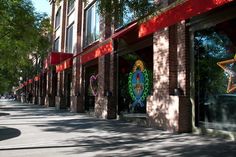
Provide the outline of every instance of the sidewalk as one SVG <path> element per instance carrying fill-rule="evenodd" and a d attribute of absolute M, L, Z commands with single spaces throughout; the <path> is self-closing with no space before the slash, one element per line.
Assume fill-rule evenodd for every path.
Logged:
<path fill-rule="evenodd" d="M 190 134 L 173 134 L 151 128 L 145 128 L 136 126 L 136 125 L 115 120 L 103 120 L 94 118 L 84 114 L 73 113 L 62 111 L 57 111 L 53 108 L 44 108 L 37 105 L 17 103 L 13 101 L 6 101 L 4 102 L 0 100 L 0 157 L 71 157 L 118 157 L 141 157 L 145 156 L 156 157 L 172 156 L 191 157 L 234 157 L 236 153 L 236 143 L 227 141 L 221 139 L 197 136 Z"/>

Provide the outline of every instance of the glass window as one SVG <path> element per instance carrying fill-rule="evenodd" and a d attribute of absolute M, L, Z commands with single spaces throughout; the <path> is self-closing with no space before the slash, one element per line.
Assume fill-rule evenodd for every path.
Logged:
<path fill-rule="evenodd" d="M 236 23 L 236 19 L 232 19 L 218 24 L 212 27 L 205 29 L 197 31 L 194 34 L 195 76 L 195 92 L 196 114 L 198 124 L 206 126 L 208 128 L 214 128 L 224 130 L 236 131 L 236 63 L 236 29 L 235 31 Z"/>
<path fill-rule="evenodd" d="M 121 0 L 120 3 L 120 5 L 122 9 L 118 9 L 118 11 L 121 11 L 120 15 L 122 16 L 117 17 L 116 29 L 124 26 L 141 17 L 144 16 L 153 11 L 153 10 L 157 4 L 153 4 L 155 3 L 154 0 L 138 0 L 134 2 L 128 2 L 130 1 L 124 2 Z M 140 7 L 143 9 L 136 9 Z"/>
<path fill-rule="evenodd" d="M 68 0 L 68 8 L 67 12 L 70 13 L 74 8 L 74 4 L 75 0 Z"/>
<path fill-rule="evenodd" d="M 99 15 L 97 11 L 97 3 L 95 3 L 85 11 L 86 16 L 86 20 L 85 25 L 86 23 L 85 30 L 86 28 L 85 33 L 85 44 L 84 42 L 85 46 L 86 46 L 91 43 L 95 41 L 99 38 Z"/>
<path fill-rule="evenodd" d="M 69 53 L 73 53 L 73 24 L 71 25 L 67 28 L 67 36 L 66 51 Z"/>
<path fill-rule="evenodd" d="M 59 37 L 54 41 L 54 45 L 53 49 L 55 52 L 59 52 Z"/>
<path fill-rule="evenodd" d="M 61 25 L 60 24 L 61 10 L 61 7 L 60 7 L 57 12 L 56 14 L 55 23 L 55 28 L 57 28 Z"/>

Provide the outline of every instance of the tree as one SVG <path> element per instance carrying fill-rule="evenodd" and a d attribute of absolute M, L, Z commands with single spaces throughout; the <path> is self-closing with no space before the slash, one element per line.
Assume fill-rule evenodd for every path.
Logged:
<path fill-rule="evenodd" d="M 17 86 L 20 77 L 32 77 L 35 71 L 32 72 L 33 66 L 33 61 L 31 56 L 36 56 L 40 58 L 44 57 L 50 45 L 48 35 L 50 33 L 50 29 L 49 19 L 43 14 L 39 14 L 34 11 L 34 8 L 30 0 L 0 0 L 0 63 L 0 93 L 11 90 L 12 86 Z"/>

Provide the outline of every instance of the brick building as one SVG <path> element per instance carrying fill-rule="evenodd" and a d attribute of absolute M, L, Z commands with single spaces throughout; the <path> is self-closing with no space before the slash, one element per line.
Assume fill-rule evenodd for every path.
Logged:
<path fill-rule="evenodd" d="M 154 15 L 143 20 L 133 19 L 129 20 L 124 16 L 121 24 L 117 25 L 108 18 L 101 16 L 96 12 L 97 4 L 96 0 L 70 0 L 57 3 L 51 0 L 52 11 L 53 37 L 52 51 L 46 59 L 44 73 L 38 81 L 38 103 L 48 106 L 54 106 L 58 109 L 68 109 L 74 112 L 86 112 L 93 113 L 97 117 L 109 119 L 126 116 L 131 117 L 145 117 L 148 125 L 175 132 L 188 132 L 203 127 L 208 129 L 225 130 L 235 133 L 236 109 L 234 105 L 236 101 L 234 86 L 234 56 L 236 52 L 236 16 L 234 12 L 236 5 L 234 0 L 205 0 L 200 2 L 195 0 L 159 1 L 161 10 Z"/>

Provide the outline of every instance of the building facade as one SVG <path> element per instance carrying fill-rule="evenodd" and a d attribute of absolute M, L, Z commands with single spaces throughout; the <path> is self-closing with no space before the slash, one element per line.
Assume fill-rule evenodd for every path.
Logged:
<path fill-rule="evenodd" d="M 175 132 L 190 132 L 202 127 L 208 129 L 228 131 L 235 134 L 236 108 L 235 81 L 234 68 L 236 48 L 236 16 L 234 12 L 236 5 L 234 0 L 207 0 L 201 2 L 195 0 L 165 1 L 150 1 L 150 3 L 160 3 L 160 11 L 154 15 L 141 20 L 135 19 L 128 20 L 126 16 L 122 17 L 121 23 L 117 24 L 108 17 L 100 16 L 96 10 L 98 5 L 96 0 L 70 0 L 57 3 L 51 0 L 52 11 L 53 37 L 52 51 L 48 56 L 45 66 L 45 73 L 39 81 L 38 103 L 49 106 L 54 106 L 59 109 L 68 109 L 74 112 L 87 112 L 92 113 L 97 117 L 112 119 L 119 117 L 144 117 L 148 125 L 154 127 Z"/>

